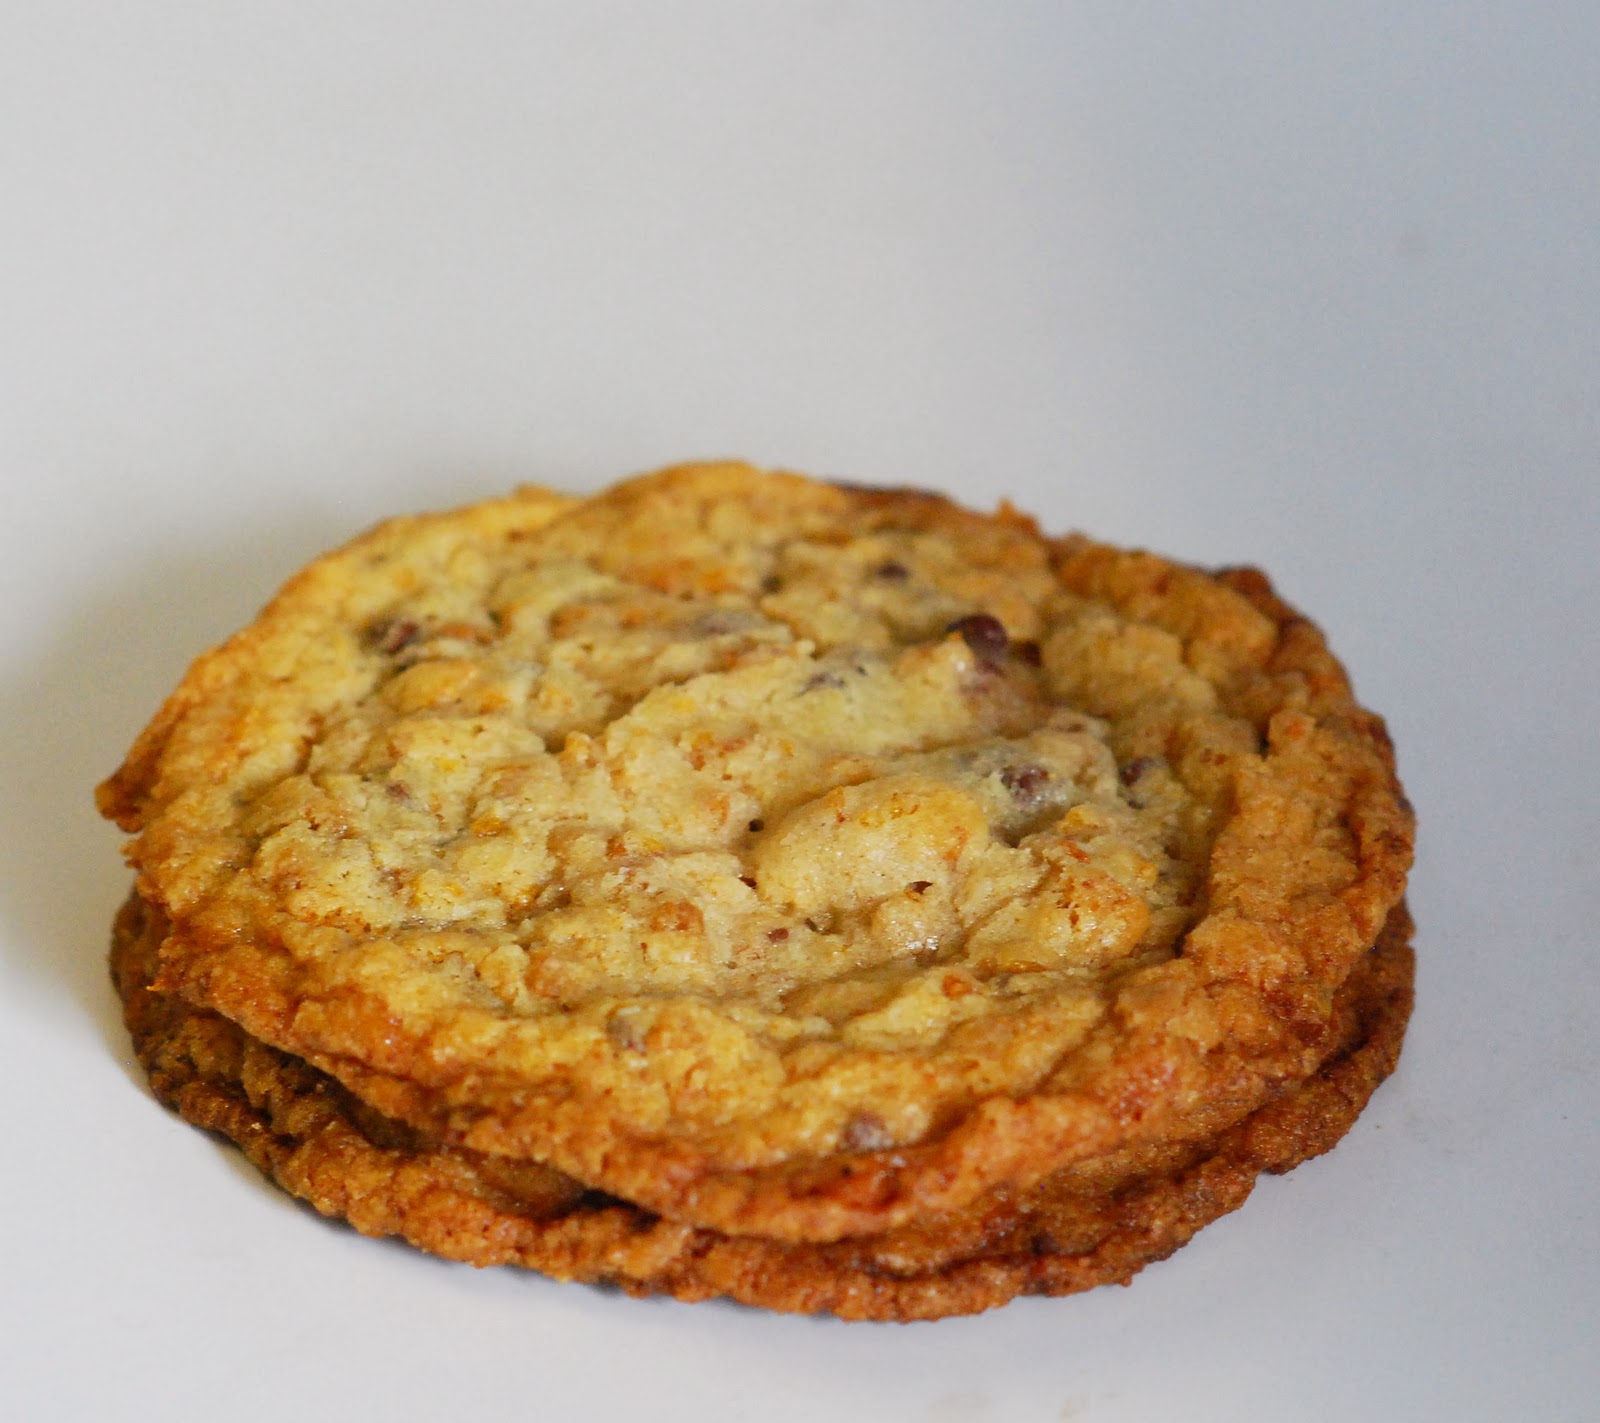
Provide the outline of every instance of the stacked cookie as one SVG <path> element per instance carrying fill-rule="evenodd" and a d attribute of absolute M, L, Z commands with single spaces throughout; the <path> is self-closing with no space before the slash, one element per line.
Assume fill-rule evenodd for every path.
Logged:
<path fill-rule="evenodd" d="M 1396 1060 L 1411 997 L 1410 927 L 1401 901 L 1413 829 L 1381 722 L 1361 709 L 1319 634 L 1250 570 L 1213 575 L 1073 537 L 1052 540 L 1012 509 L 978 515 L 928 493 L 837 486 L 733 464 L 668 469 L 580 502 L 537 489 L 449 514 L 393 521 L 307 568 L 245 631 L 198 661 L 100 793 L 101 808 L 129 831 L 137 884 L 113 935 L 113 967 L 137 1049 L 158 1095 L 322 1211 L 458 1260 L 521 1264 L 564 1279 L 858 1318 L 923 1319 L 1127 1278 L 1245 1199 L 1255 1178 L 1331 1147 Z"/>

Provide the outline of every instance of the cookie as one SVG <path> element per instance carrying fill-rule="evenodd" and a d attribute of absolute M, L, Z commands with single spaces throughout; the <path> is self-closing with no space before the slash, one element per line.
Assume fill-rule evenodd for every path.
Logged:
<path fill-rule="evenodd" d="M 479 1265 L 517 1264 L 566 1280 L 612 1283 L 634 1294 L 666 1293 L 688 1301 L 724 1297 L 774 1309 L 886 1320 L 928 1319 L 991 1308 L 1021 1293 L 1064 1294 L 1128 1279 L 1143 1265 L 1172 1253 L 1207 1222 L 1242 1205 L 1260 1171 L 1285 1171 L 1336 1143 L 1396 1061 L 1411 1004 L 1410 919 L 1397 907 L 1372 953 L 1362 959 L 1338 994 L 1336 1045 L 1314 1073 L 1216 1139 L 1145 1152 L 1109 1191 L 1094 1180 L 1063 1171 L 1028 1192 L 1001 1191 L 957 1216 L 826 1246 L 722 1235 L 655 1216 L 548 1169 L 431 1141 L 404 1124 L 380 1116 L 326 1074 L 248 1037 L 235 1023 L 152 988 L 165 924 L 134 895 L 119 914 L 112 950 L 113 973 L 138 1055 L 158 1096 L 187 1119 L 231 1139 L 260 1170 L 287 1191 L 370 1235 L 397 1235 L 434 1254 Z"/>
<path fill-rule="evenodd" d="M 139 889 L 169 922 L 156 984 L 337 1079 L 369 1106 L 458 1149 L 540 1164 L 660 1215 L 727 1234 L 821 1242 L 882 1232 L 1142 1148 L 1217 1135 L 1314 1072 L 1329 1050 L 1336 994 L 1402 894 L 1413 830 L 1381 721 L 1359 707 L 1321 636 L 1251 571 L 1214 575 L 1074 537 L 1051 539 L 1010 508 L 978 515 L 928 493 L 852 489 L 733 464 L 669 469 L 579 502 L 536 489 L 462 511 L 392 522 L 308 567 L 247 629 L 197 663 L 99 794 L 102 808 L 129 831 Z"/>

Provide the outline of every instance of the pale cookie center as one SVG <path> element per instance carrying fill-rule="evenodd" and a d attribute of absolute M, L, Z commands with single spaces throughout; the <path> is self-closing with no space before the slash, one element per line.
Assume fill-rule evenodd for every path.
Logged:
<path fill-rule="evenodd" d="M 649 566 L 650 587 L 555 550 L 479 587 L 432 587 L 368 625 L 363 637 L 379 673 L 371 693 L 323 731 L 306 767 L 255 802 L 255 873 L 298 919 L 370 937 L 438 983 L 518 1018 L 552 1013 L 678 995 L 751 1009 L 767 1031 L 808 1034 L 848 1026 L 864 1042 L 923 1042 L 1007 998 L 1079 988 L 1127 960 L 1168 953 L 1186 918 L 1193 876 L 1177 851 L 1187 797 L 1162 765 L 1118 769 L 1102 724 L 1053 705 L 1037 642 L 1013 642 L 997 616 L 959 612 L 966 573 L 935 540 L 885 534 L 845 545 L 789 543 L 738 572 L 748 592 L 720 583 L 714 560 Z M 1044 641 L 1054 626 L 1025 608 L 1012 614 Z"/>

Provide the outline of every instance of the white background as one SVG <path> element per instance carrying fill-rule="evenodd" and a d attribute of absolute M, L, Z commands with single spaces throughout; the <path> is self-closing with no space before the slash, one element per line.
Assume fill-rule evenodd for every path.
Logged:
<path fill-rule="evenodd" d="M 9 1419 L 1083 1420 L 1592 1419 L 1599 1416 L 1600 878 L 1600 6 L 1570 3 L 879 3 L 23 4 L 0 4 L 0 918 L 0 1414 Z M 1258 562 L 1327 628 L 1368 702 L 1388 715 L 1419 812 L 1419 1005 L 1402 1067 L 1337 1153 L 1278 1181 L 1133 1285 L 929 1326 L 866 1326 L 660 1301 L 443 1264 L 322 1222 L 152 1103 L 132 1063 L 103 972 L 103 940 L 126 877 L 89 795 L 195 652 L 234 629 L 301 562 L 388 512 L 462 502 L 531 479 L 583 490 L 664 462 L 723 453 L 871 482 L 917 482 L 1204 563 Z"/>

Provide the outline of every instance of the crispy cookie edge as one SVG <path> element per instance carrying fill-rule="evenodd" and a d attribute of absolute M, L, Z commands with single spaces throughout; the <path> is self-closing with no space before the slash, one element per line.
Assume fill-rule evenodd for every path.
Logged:
<path fill-rule="evenodd" d="M 1173 1254 L 1208 1222 L 1243 1205 L 1260 1171 L 1281 1172 L 1329 1149 L 1345 1134 L 1398 1057 L 1410 1011 L 1414 966 L 1409 915 L 1397 907 L 1346 1001 L 1341 1043 L 1316 1072 L 1195 1153 L 1170 1174 L 1153 1173 L 1085 1207 L 1074 1200 L 1065 1218 L 1096 1237 L 1061 1248 L 1050 1236 L 1062 1213 L 1049 1184 L 1016 1200 L 1004 1193 L 978 1226 L 979 1242 L 950 1262 L 907 1272 L 884 1267 L 882 1248 L 869 1238 L 816 1246 L 726 1235 L 668 1220 L 549 1173 L 510 1196 L 474 1153 L 418 1139 L 401 1125 L 378 1123 L 336 1082 L 299 1060 L 252 1040 L 228 1020 L 151 988 L 161 930 L 137 896 L 129 896 L 114 928 L 110 966 L 135 1047 L 156 1096 L 186 1120 L 226 1138 L 280 1188 L 368 1235 L 401 1237 L 432 1254 L 477 1265 L 516 1264 L 562 1280 L 616 1284 L 632 1295 L 666 1294 L 690 1301 L 721 1297 L 789 1313 L 830 1312 L 847 1319 L 909 1321 L 980 1312 L 1023 1294 L 1063 1295 L 1129 1279 L 1145 1265 Z"/>
<path fill-rule="evenodd" d="M 567 1171 L 661 1210 L 727 1231 L 820 1240 L 875 1232 L 929 1212 L 954 1210 L 1001 1183 L 1029 1184 L 1070 1160 L 1091 1158 L 1133 1140 L 1155 1140 L 1180 1120 L 1188 1130 L 1223 1127 L 1312 1069 L 1326 1046 L 1326 1012 L 1332 993 L 1402 890 L 1413 833 L 1382 722 L 1356 705 L 1347 680 L 1314 627 L 1275 596 L 1262 576 L 1235 571 L 1215 577 L 1144 554 L 1129 554 L 1071 537 L 1055 542 L 1059 574 L 1067 587 L 1160 622 L 1171 579 L 1208 581 L 1242 596 L 1275 624 L 1275 643 L 1238 677 L 1241 706 L 1258 702 L 1263 741 L 1331 763 L 1348 784 L 1341 813 L 1356 840 L 1357 874 L 1348 892 L 1267 925 L 1268 955 L 1247 912 L 1197 938 L 1178 960 L 1192 987 L 1224 1000 L 1230 1025 L 1244 1027 L 1221 1054 L 1173 1037 L 1159 1018 L 1144 1029 L 1107 1028 L 1124 1039 L 1093 1083 L 1057 1082 L 1024 1097 L 985 1100 L 937 1138 L 894 1150 L 798 1160 L 757 1171 L 730 1169 L 685 1140 L 644 1140 L 595 1117 L 591 1102 L 543 1097 L 488 1073 L 439 1076 L 419 1056 L 376 1063 L 364 1044 L 393 1041 L 394 1021 L 378 1002 L 338 1004 L 344 1041 L 305 1042 L 292 966 L 261 948 L 240 965 L 220 966 L 205 944 L 172 956 L 186 964 L 182 989 L 193 1001 L 218 1007 L 261 1039 L 302 1054 L 385 1112 L 482 1149 L 557 1161 Z M 200 662 L 102 795 L 102 807 L 129 828 L 137 828 L 148 800 L 162 798 L 160 737 L 250 652 L 247 634 Z M 1226 627 L 1184 614 L 1170 630 L 1213 654 L 1226 642 Z M 320 560 L 287 587 L 274 606 L 291 609 L 313 587 Z M 858 494 L 864 500 L 906 499 L 982 519 L 933 495 Z M 1252 884 L 1248 842 L 1236 857 L 1235 881 Z M 401 520 L 367 538 L 396 538 L 421 522 Z"/>

